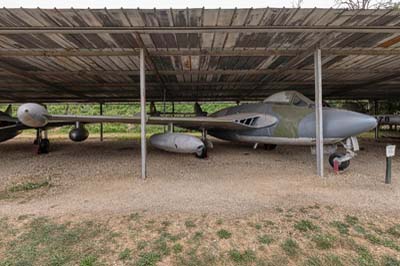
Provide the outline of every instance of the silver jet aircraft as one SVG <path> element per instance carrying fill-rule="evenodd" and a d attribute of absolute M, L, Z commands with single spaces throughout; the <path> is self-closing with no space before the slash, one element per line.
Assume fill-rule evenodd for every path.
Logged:
<path fill-rule="evenodd" d="M 147 116 L 147 124 L 153 124 L 164 125 L 173 124 L 180 127 L 195 130 L 201 130 L 203 135 L 201 140 L 191 135 L 176 133 L 154 134 L 150 139 L 150 143 L 158 148 L 170 151 L 195 154 L 199 157 L 205 157 L 207 152 L 207 134 L 211 135 L 222 140 L 251 143 L 255 145 L 264 144 L 266 149 L 272 149 L 279 145 L 315 145 L 315 116 L 314 101 L 295 91 L 285 91 L 269 96 L 264 102 L 243 104 L 221 110 L 208 116 L 199 106 L 195 104 L 196 117 L 173 117 Z M 376 127 L 377 122 L 374 117 L 350 111 L 323 107 L 323 130 L 324 144 L 332 146 L 329 162 L 333 166 L 336 160 L 340 171 L 346 169 L 359 148 L 356 136 Z M 81 123 L 140 123 L 140 117 L 102 116 L 58 115 L 49 114 L 42 105 L 31 103 L 21 105 L 18 111 L 18 119 L 25 125 L 32 128 L 43 128 L 49 123 L 76 123 L 76 132 L 79 136 L 80 130 L 85 130 Z M 344 146 L 344 153 L 336 152 L 336 145 Z"/>

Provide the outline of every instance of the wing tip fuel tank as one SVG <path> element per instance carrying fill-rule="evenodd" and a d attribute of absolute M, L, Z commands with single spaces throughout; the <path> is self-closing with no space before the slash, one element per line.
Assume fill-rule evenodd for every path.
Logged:
<path fill-rule="evenodd" d="M 171 152 L 184 153 L 196 154 L 200 153 L 202 149 L 204 149 L 205 144 L 198 138 L 187 134 L 177 133 L 163 133 L 159 134 L 155 134 L 150 137 L 150 141 L 151 145 L 159 149 Z"/>

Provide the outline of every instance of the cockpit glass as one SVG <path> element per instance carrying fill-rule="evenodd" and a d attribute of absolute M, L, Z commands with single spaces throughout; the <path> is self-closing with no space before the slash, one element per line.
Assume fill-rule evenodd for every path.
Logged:
<path fill-rule="evenodd" d="M 272 95 L 265 99 L 264 102 L 271 103 L 283 104 L 299 106 L 300 107 L 304 107 L 312 105 L 313 103 L 314 102 L 300 93 L 295 91 L 284 91 Z"/>
<path fill-rule="evenodd" d="M 307 103 L 301 99 L 296 95 L 294 95 L 292 102 L 293 105 L 302 107 L 307 106 L 308 106 L 308 103 Z"/>

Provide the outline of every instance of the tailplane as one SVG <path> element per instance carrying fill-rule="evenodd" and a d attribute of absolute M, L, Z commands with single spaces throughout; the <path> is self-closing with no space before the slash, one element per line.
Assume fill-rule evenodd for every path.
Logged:
<path fill-rule="evenodd" d="M 204 112 L 201 107 L 199 103 L 196 102 L 194 105 L 194 111 L 196 116 L 207 116 L 207 112 Z"/>
<path fill-rule="evenodd" d="M 11 104 L 9 105 L 8 106 L 4 113 L 9 114 L 7 115 L 12 116 L 12 105 Z"/>

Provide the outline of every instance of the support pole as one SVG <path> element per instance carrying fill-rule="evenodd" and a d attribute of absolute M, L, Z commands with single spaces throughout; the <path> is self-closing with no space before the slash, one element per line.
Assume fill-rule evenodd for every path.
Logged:
<path fill-rule="evenodd" d="M 103 130 L 104 131 L 103 127 L 103 123 L 100 123 L 100 141 L 103 142 L 103 132 L 104 134 Z M 103 116 L 103 103 L 100 103 L 100 115 Z"/>
<path fill-rule="evenodd" d="M 375 141 L 377 141 L 379 137 L 379 130 L 380 124 L 380 120 L 379 120 L 377 125 L 375 129 Z M 375 117 L 377 116 L 378 112 L 378 101 L 376 100 L 374 100 L 374 113 Z"/>
<path fill-rule="evenodd" d="M 323 170 L 323 124 L 322 101 L 322 72 L 321 55 L 321 51 L 318 47 L 314 53 L 314 59 L 315 81 L 315 104 L 316 126 L 316 151 L 317 171 L 317 175 L 321 177 L 325 176 L 324 175 Z"/>
<path fill-rule="evenodd" d="M 140 110 L 141 116 L 141 178 L 144 179 L 147 177 L 146 160 L 146 154 L 147 156 L 146 147 L 146 119 L 147 121 L 146 112 L 146 96 L 145 91 L 146 93 L 145 84 L 145 66 L 144 49 L 141 49 L 140 52 L 140 102 L 141 106 Z"/>

